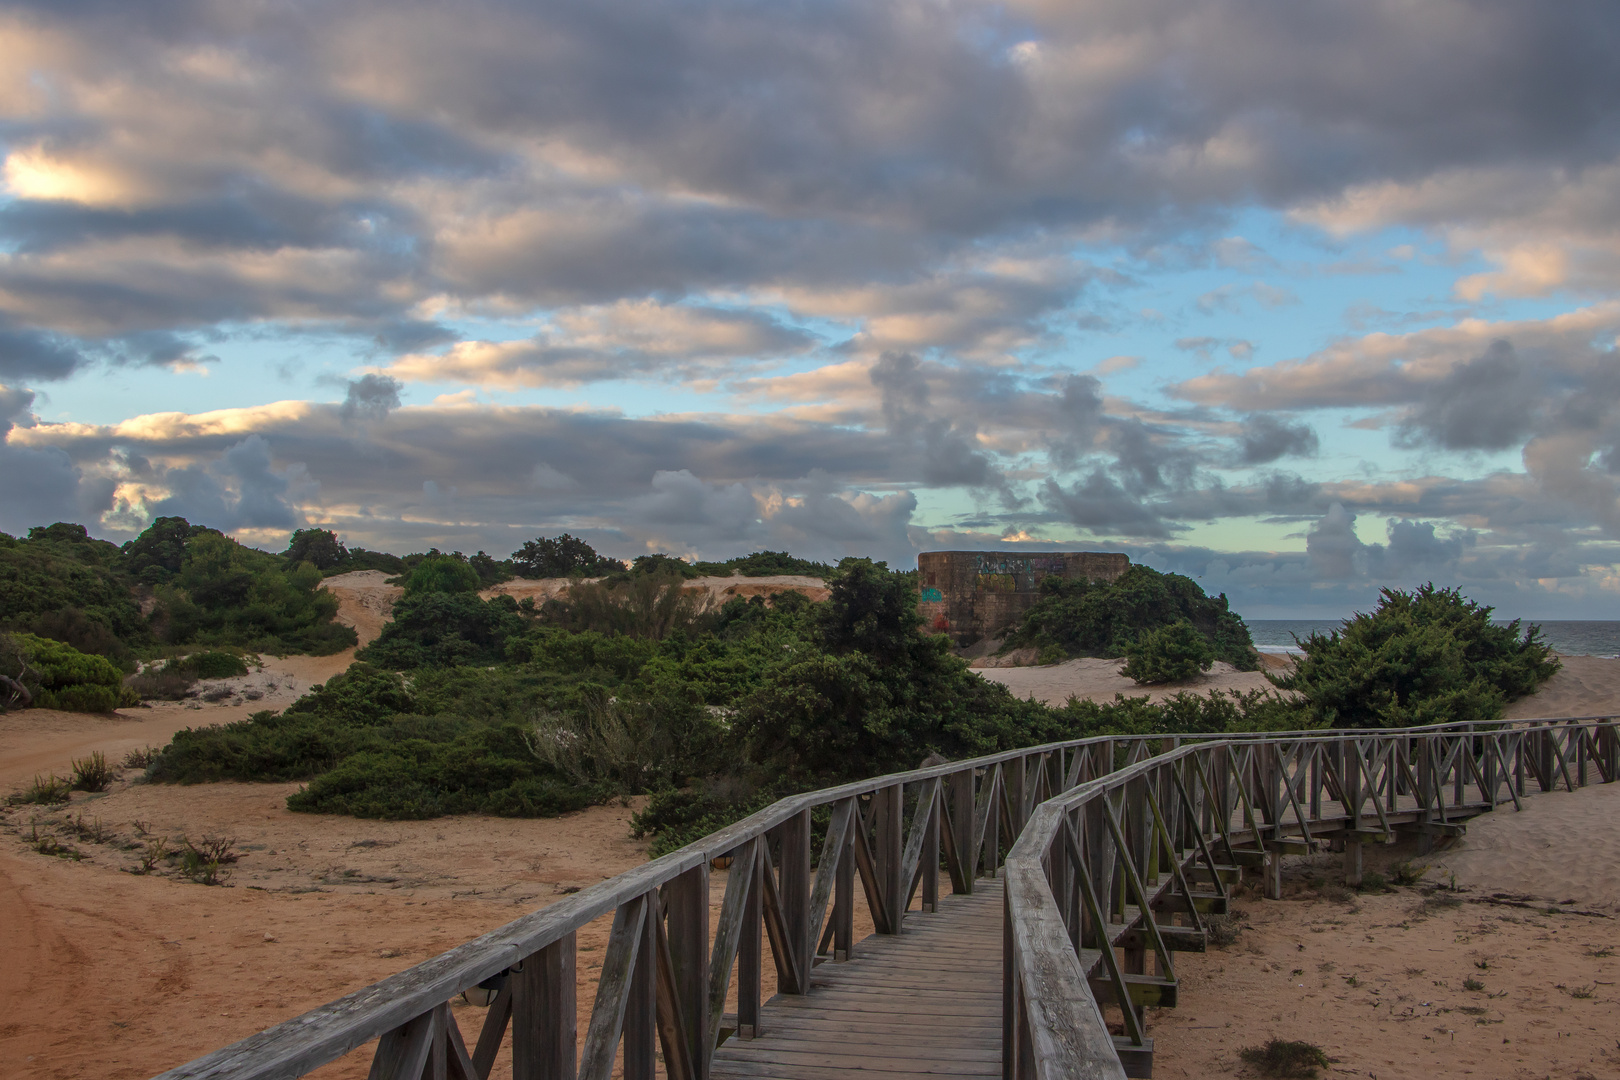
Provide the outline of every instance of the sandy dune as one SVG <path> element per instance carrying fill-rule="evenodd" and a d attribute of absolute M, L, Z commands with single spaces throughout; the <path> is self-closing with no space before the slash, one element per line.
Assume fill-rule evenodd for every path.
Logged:
<path fill-rule="evenodd" d="M 989 680 L 1002 683 L 1018 698 L 1032 697 L 1053 706 L 1062 706 L 1072 697 L 1091 701 L 1112 702 L 1118 693 L 1131 697 L 1149 696 L 1156 703 L 1182 692 L 1206 694 L 1212 691 L 1236 690 L 1242 692 L 1274 689 L 1261 672 L 1242 672 L 1223 662 L 1216 662 L 1210 672 L 1196 679 L 1150 687 L 1140 686 L 1119 672 L 1124 660 L 1114 659 L 1080 658 L 1054 665 L 1021 667 L 974 668 L 978 674 Z"/>
<path fill-rule="evenodd" d="M 718 604 L 734 598 L 768 597 L 784 591 L 798 591 L 817 601 L 826 599 L 830 592 L 822 579 L 800 575 L 776 575 L 759 577 L 702 577 L 689 579 L 681 586 L 686 593 L 705 592 Z M 537 603 L 561 596 L 574 582 L 570 579 L 526 579 L 518 578 L 495 586 L 480 593 L 487 598 L 504 594 L 518 598 L 533 597 Z M 587 583 L 600 579 L 582 579 Z"/>
<path fill-rule="evenodd" d="M 1560 657 L 1563 667 L 1533 695 L 1509 704 L 1504 711 L 1505 717 L 1517 719 L 1569 716 L 1593 716 L 1612 715 L 1620 710 L 1620 660 L 1582 656 Z"/>

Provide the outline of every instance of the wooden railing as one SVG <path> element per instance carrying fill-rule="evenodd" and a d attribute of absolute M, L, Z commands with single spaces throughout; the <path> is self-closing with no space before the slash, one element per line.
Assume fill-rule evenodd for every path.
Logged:
<path fill-rule="evenodd" d="M 1346 880 L 1361 883 L 1361 845 L 1412 832 L 1426 850 L 1438 837 L 1460 835 L 1462 820 L 1510 801 L 1518 808 L 1532 783 L 1541 791 L 1620 779 L 1620 743 L 1614 718 L 1594 717 L 1390 730 L 1263 734 L 1163 740 L 1156 753 L 1143 741 L 1082 749 L 1074 784 L 1035 809 L 1006 858 L 1003 1075 L 1011 1080 L 1151 1075 L 1152 1044 L 1143 1031 L 1146 1006 L 1175 1004 L 1174 951 L 1204 948 L 1205 916 L 1225 913 L 1229 886 L 1246 867 L 1262 870 L 1267 896 L 1280 897 L 1282 855 L 1306 853 L 1326 844 L 1344 852 Z M 1103 1003 L 1119 1009 L 1118 1035 L 1104 1022 Z"/>
<path fill-rule="evenodd" d="M 1406 731 L 1210 737 L 1201 741 L 1106 737 L 1051 744 L 868 780 L 790 797 L 686 847 L 587 889 L 375 984 L 163 1074 L 161 1080 L 275 1080 L 297 1077 L 375 1041 L 370 1080 L 487 1080 L 509 1032 L 512 1075 L 523 1080 L 608 1080 L 619 1065 L 626 1080 L 706 1080 L 719 1042 L 758 1034 L 766 943 L 782 994 L 808 994 L 814 966 L 851 958 L 858 882 L 876 933 L 897 934 L 919 894 L 922 914 L 936 909 L 942 869 L 953 893 L 972 893 L 977 877 L 996 873 L 1006 855 L 1007 960 L 1004 966 L 1004 1074 L 1010 1077 L 1112 1076 L 1141 1071 L 1152 1050 L 1142 1031 L 1142 1008 L 1174 1004 L 1173 950 L 1203 947 L 1203 914 L 1222 911 L 1235 867 L 1262 865 L 1276 881 L 1278 856 L 1330 838 L 1358 843 L 1413 828 L 1428 836 L 1456 829 L 1455 820 L 1488 806 L 1467 792 L 1523 794 L 1526 782 L 1586 784 L 1589 767 L 1616 779 L 1616 726 L 1608 719 L 1467 726 Z M 583 1039 L 577 1029 L 576 934 L 586 924 L 611 913 L 613 921 Z M 467 1040 L 448 1004 L 460 994 L 481 992 L 492 1000 L 477 1038 Z M 723 900 L 710 930 L 709 870 L 716 860 L 731 860 Z M 1108 1032 L 1098 1001 L 1127 1002 L 1118 1039 Z M 735 983 L 736 1012 L 724 1012 Z"/>

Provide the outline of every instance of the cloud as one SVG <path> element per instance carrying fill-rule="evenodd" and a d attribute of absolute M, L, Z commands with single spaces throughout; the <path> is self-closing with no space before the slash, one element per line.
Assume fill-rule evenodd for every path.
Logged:
<path fill-rule="evenodd" d="M 53 447 L 36 448 L 13 444 L 10 437 L 15 430 L 32 428 L 38 421 L 31 411 L 35 395 L 30 391 L 0 385 L 0 530 L 19 535 L 31 527 L 60 521 L 93 520 L 112 507 L 113 484 L 107 478 L 85 477 L 66 452 Z"/>
<path fill-rule="evenodd" d="M 340 411 L 343 418 L 348 421 L 357 417 L 372 420 L 380 419 L 401 405 L 399 392 L 402 384 L 397 380 L 387 376 L 375 374 L 367 374 L 347 383 L 346 395 Z"/>
<path fill-rule="evenodd" d="M 255 434 L 229 447 L 215 459 L 163 470 L 156 480 L 169 493 L 149 506 L 151 516 L 179 516 L 233 533 L 245 531 L 291 531 L 304 523 L 304 516 L 294 504 L 310 502 L 319 486 L 309 481 L 301 464 L 279 471 L 274 468 L 269 442 L 261 435 Z"/>
<path fill-rule="evenodd" d="M 1240 459 L 1246 465 L 1267 464 L 1286 456 L 1310 456 L 1317 452 L 1319 443 L 1316 433 L 1309 425 L 1292 423 L 1285 418 L 1267 413 L 1259 413 L 1245 417 L 1242 424 Z"/>
<path fill-rule="evenodd" d="M 400 358 L 387 370 L 406 381 L 459 381 L 487 385 L 523 386 L 570 385 L 603 380 L 644 377 L 670 380 L 732 371 L 736 362 L 751 363 L 803 353 L 815 343 L 815 337 L 762 313 L 639 301 L 566 312 L 555 317 L 551 327 L 530 339 L 509 342 L 461 341 L 442 354 L 411 354 Z"/>

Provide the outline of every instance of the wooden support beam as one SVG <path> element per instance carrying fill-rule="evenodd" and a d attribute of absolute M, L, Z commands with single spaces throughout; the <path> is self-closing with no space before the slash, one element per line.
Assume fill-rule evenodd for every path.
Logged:
<path fill-rule="evenodd" d="M 1124 978 L 1130 1004 L 1138 1009 L 1153 1007 L 1175 1007 L 1177 999 L 1177 985 L 1176 980 L 1155 975 L 1135 974 L 1126 974 Z M 1113 982 L 1107 978 L 1098 978 L 1088 981 L 1092 992 L 1099 1000 L 1107 999 L 1119 1004 Z"/>
<path fill-rule="evenodd" d="M 570 932 L 557 942 L 524 959 L 519 968 L 509 976 L 513 1071 L 515 1080 L 575 1080 L 577 1044 L 576 933 Z M 500 1034 L 491 1027 L 492 1016 L 479 1040 L 474 1056 L 474 1065 L 486 1079 L 500 1046 Z M 500 1006 L 499 995 L 492 1010 Z"/>

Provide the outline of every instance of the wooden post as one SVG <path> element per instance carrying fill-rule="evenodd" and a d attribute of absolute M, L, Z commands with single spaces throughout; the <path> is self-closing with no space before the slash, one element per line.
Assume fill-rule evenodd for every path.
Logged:
<path fill-rule="evenodd" d="M 928 818 L 919 865 L 921 873 L 921 910 L 930 914 L 938 911 L 940 853 L 940 832 L 944 810 L 943 802 L 946 794 L 941 790 L 933 801 Z"/>
<path fill-rule="evenodd" d="M 738 1019 L 737 1038 L 752 1039 L 758 1035 L 761 991 L 764 874 L 764 860 L 759 847 L 765 840 L 761 836 L 748 846 L 747 867 L 739 867 L 734 863 L 732 873 L 747 872 L 753 877 L 743 908 L 737 966 L 738 1000 Z"/>
<path fill-rule="evenodd" d="M 881 900 L 886 909 L 891 933 L 900 933 L 909 882 L 903 882 L 903 790 L 900 784 L 885 787 L 874 793 L 873 819 L 876 836 L 874 859 L 880 884 Z"/>
<path fill-rule="evenodd" d="M 1009 847 L 1023 828 L 1023 810 L 1027 788 L 1032 779 L 1028 775 L 1027 758 L 1019 757 L 1003 764 L 1003 781 L 1010 797 L 1008 801 L 1011 809 L 1009 816 L 1011 832 L 1008 838 Z"/>
<path fill-rule="evenodd" d="M 1363 879 L 1362 846 L 1359 831 L 1361 827 L 1361 810 L 1363 798 L 1360 740 L 1347 739 L 1341 742 L 1341 767 L 1340 774 L 1346 787 L 1345 796 L 1349 803 L 1349 826 L 1352 831 L 1346 840 L 1344 855 L 1344 874 L 1346 886 L 1359 887 Z"/>
<path fill-rule="evenodd" d="M 1417 742 L 1415 759 L 1412 765 L 1419 785 L 1415 793 L 1418 803 L 1418 820 L 1420 827 L 1417 852 L 1421 855 L 1429 854 L 1433 848 L 1433 832 L 1425 827 L 1434 819 L 1434 804 L 1440 796 L 1434 779 L 1435 759 L 1434 739 L 1421 737 Z"/>
<path fill-rule="evenodd" d="M 657 972 L 656 920 L 662 917 L 657 892 L 652 892 L 646 897 L 647 911 L 643 921 L 625 1011 L 622 1034 L 624 1080 L 656 1080 L 657 1064 L 656 992 Z"/>
<path fill-rule="evenodd" d="M 997 804 L 1002 796 L 998 789 L 1002 770 L 997 766 L 988 770 L 980 795 L 989 801 L 983 829 L 983 846 L 982 865 L 985 876 L 994 878 L 1000 864 L 999 837 L 1000 812 Z"/>
<path fill-rule="evenodd" d="M 700 1080 L 708 1076 L 712 1044 L 708 1015 L 708 997 L 710 982 L 709 915 L 709 863 L 705 861 L 671 881 L 664 888 L 664 903 L 668 918 L 667 935 L 677 994 L 686 1031 L 686 1041 L 693 1057 L 692 1072 Z"/>
<path fill-rule="evenodd" d="M 513 1080 L 576 1080 L 577 1039 L 576 934 L 572 932 L 523 961 L 519 969 L 508 977 L 512 996 Z"/>
<path fill-rule="evenodd" d="M 847 962 L 852 955 L 855 858 L 852 850 L 853 838 L 843 849 L 838 863 L 835 880 L 833 957 L 835 962 Z M 858 806 L 854 810 L 855 818 L 851 831 L 862 827 L 859 818 L 860 812 Z"/>
<path fill-rule="evenodd" d="M 975 814 L 974 785 L 974 769 L 961 769 L 949 777 L 946 790 L 950 799 L 950 814 L 959 862 L 964 894 L 971 894 L 979 860 L 972 848 Z"/>
<path fill-rule="evenodd" d="M 813 931 L 809 924 L 809 906 L 812 883 L 811 862 L 811 811 L 807 808 L 777 828 L 781 849 L 779 891 L 783 920 L 799 972 L 803 973 L 806 982 L 803 987 L 780 987 L 781 992 L 808 993 L 808 974 L 812 966 L 815 942 L 812 938 Z"/>

